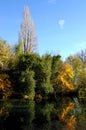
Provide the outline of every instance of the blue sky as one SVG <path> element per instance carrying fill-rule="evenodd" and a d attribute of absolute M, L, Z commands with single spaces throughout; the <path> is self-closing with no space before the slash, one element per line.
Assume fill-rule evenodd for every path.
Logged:
<path fill-rule="evenodd" d="M 28 5 L 30 9 L 31 16 L 34 21 L 37 36 L 38 40 L 38 48 L 39 52 L 41 55 L 46 53 L 47 52 L 53 54 L 57 54 L 59 53 L 62 57 L 63 59 L 67 57 L 72 54 L 74 54 L 82 49 L 86 49 L 86 0 L 1 0 L 0 3 L 0 36 L 4 39 L 6 39 L 9 44 L 13 46 L 18 40 L 18 34 L 20 30 L 20 26 L 22 18 L 23 9 L 25 5 Z"/>

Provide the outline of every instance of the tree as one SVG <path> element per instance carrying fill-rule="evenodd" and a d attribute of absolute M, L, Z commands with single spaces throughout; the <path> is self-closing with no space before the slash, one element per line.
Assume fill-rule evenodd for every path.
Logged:
<path fill-rule="evenodd" d="M 36 90 L 40 92 L 38 93 L 41 93 L 43 96 L 53 93 L 53 88 L 51 82 L 50 78 L 51 80 L 51 71 L 52 59 L 50 55 L 48 54 L 47 54 L 43 56 L 42 57 L 39 63 L 36 68 L 35 74 L 36 76 L 35 75 L 36 79 Z"/>
<path fill-rule="evenodd" d="M 37 45 L 37 39 L 35 30 L 34 23 L 31 18 L 30 13 L 28 6 L 25 6 L 24 10 L 23 19 L 21 25 L 21 32 L 19 33 L 21 33 L 23 45 L 23 49 L 24 53 L 30 52 L 30 53 L 34 51 L 36 49 Z"/>
<path fill-rule="evenodd" d="M 35 93 L 35 85 L 36 87 L 35 82 L 36 78 L 35 80 L 36 75 L 37 65 L 38 65 L 40 60 L 40 56 L 38 54 L 32 53 L 31 54 L 27 54 L 21 55 L 18 57 L 18 61 L 15 67 L 15 69 L 12 73 L 11 71 L 12 83 L 14 86 L 14 88 L 13 86 L 15 94 L 19 93 L 21 96 L 24 96 L 24 98 L 30 97 L 28 98 L 33 98 Z"/>
<path fill-rule="evenodd" d="M 10 47 L 6 42 L 5 40 L 0 39 L 0 68 L 2 69 L 6 69 L 8 66 L 9 60 L 11 56 L 11 51 Z"/>

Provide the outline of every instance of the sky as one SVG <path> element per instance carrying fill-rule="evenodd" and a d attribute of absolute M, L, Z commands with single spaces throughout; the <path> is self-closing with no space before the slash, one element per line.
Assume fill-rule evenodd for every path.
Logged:
<path fill-rule="evenodd" d="M 54 54 L 55 55 L 59 54 L 63 57 L 61 58 L 64 59 L 71 55 L 75 54 L 81 50 L 84 49 L 82 50 L 86 49 L 86 0 L 0 0 L 0 37 L 1 37 L 7 41 L 11 46 L 15 45 L 18 41 L 18 35 L 20 31 L 20 27 L 23 15 L 23 10 L 26 5 L 29 7 L 30 11 L 31 17 L 33 20 L 35 25 L 36 33 L 38 41 L 38 51 L 40 55 L 42 55 L 46 53 Z"/>

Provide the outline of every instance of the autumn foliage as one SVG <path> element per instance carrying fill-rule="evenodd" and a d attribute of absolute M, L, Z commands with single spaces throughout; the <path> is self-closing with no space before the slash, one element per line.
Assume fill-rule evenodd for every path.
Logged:
<path fill-rule="evenodd" d="M 74 90 L 74 86 L 72 81 L 73 75 L 74 77 L 72 67 L 70 64 L 63 63 L 61 64 L 60 65 L 58 70 L 60 71 L 58 73 L 53 81 L 54 84 L 57 84 L 57 87 L 61 86 L 62 87 L 62 91 L 69 90 Z"/>

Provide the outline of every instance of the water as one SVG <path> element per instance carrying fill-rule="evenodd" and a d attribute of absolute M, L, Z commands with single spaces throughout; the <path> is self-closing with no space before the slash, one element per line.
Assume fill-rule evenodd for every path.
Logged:
<path fill-rule="evenodd" d="M 1 100 L 0 103 L 0 130 L 86 130 L 86 100 L 84 99 L 79 99 L 76 97 L 72 98 L 66 97 L 60 97 L 62 98 L 58 98 L 56 101 L 52 101 L 46 102 L 47 101 L 39 102 L 37 104 L 37 102 L 30 100 L 31 101 L 19 100 L 11 100 L 5 101 Z"/>

